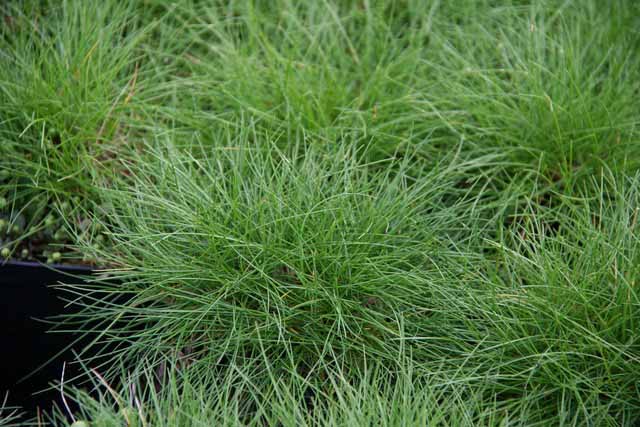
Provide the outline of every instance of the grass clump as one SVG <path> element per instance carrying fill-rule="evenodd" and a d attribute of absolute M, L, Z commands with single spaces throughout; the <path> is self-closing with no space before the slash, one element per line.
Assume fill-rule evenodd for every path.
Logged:
<path fill-rule="evenodd" d="M 195 130 L 205 136 L 212 135 L 212 123 L 234 124 L 247 117 L 255 122 L 258 132 L 267 133 L 283 146 L 303 136 L 313 139 L 317 144 L 331 147 L 355 140 L 368 147 L 369 158 L 385 158 L 400 151 L 414 152 L 418 146 L 425 157 L 438 157 L 437 144 L 445 125 L 426 103 L 430 90 L 424 57 L 430 49 L 428 41 L 437 5 L 424 2 L 367 4 L 355 2 L 294 2 L 283 0 L 272 4 L 253 2 L 225 3 L 179 2 L 170 7 L 157 3 L 160 10 L 170 10 L 170 17 L 157 27 L 163 47 L 157 56 L 176 66 L 176 76 L 172 81 L 178 102 L 163 110 L 174 118 L 176 125 L 188 132 Z M 179 32 L 189 37 L 172 37 Z"/>
<path fill-rule="evenodd" d="M 186 154 L 170 147 L 153 151 L 153 162 L 136 161 L 128 187 L 104 191 L 107 207 L 104 226 L 113 242 L 109 251 L 97 252 L 94 257 L 116 266 L 112 275 L 124 282 L 115 286 L 98 284 L 90 290 L 130 298 L 123 305 L 92 303 L 85 314 L 91 319 L 103 318 L 107 324 L 115 317 L 125 321 L 123 328 L 108 331 L 117 339 L 130 343 L 120 355 L 133 360 L 141 353 L 182 352 L 205 367 L 234 358 L 248 357 L 264 349 L 271 359 L 306 371 L 327 357 L 349 364 L 361 364 L 365 357 L 373 357 L 393 363 L 406 343 L 405 334 L 438 321 L 428 313 L 443 300 L 438 293 L 456 273 L 463 276 L 467 262 L 460 251 L 474 236 L 462 219 L 476 217 L 474 188 L 454 190 L 455 184 L 469 178 L 474 165 L 446 163 L 415 178 L 404 174 L 412 160 L 392 161 L 386 166 L 361 164 L 357 148 L 345 149 L 333 155 L 308 147 L 303 157 L 231 139 L 230 144 L 205 150 L 203 157 Z"/>

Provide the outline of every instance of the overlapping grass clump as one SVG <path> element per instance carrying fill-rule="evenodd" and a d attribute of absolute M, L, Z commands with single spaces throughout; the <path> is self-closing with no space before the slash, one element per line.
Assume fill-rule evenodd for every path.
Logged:
<path fill-rule="evenodd" d="M 561 1 L 420 1 L 222 2 L 138 0 L 98 3 L 71 1 L 30 3 L 4 8 L 0 97 L 0 196 L 4 198 L 4 244 L 17 254 L 19 239 L 57 233 L 107 270 L 91 286 L 65 285 L 80 314 L 68 317 L 65 328 L 99 332 L 93 349 L 102 349 L 103 359 L 80 355 L 104 396 L 92 397 L 73 392 L 82 406 L 78 417 L 100 426 L 120 425 L 130 414 L 143 425 L 497 425 L 636 425 L 640 419 L 638 239 L 640 40 L 638 3 L 631 1 Z M 51 423 L 64 425 L 62 408 Z"/>
<path fill-rule="evenodd" d="M 482 301 L 480 310 L 487 324 L 487 334 L 483 343 L 491 352 L 479 351 L 478 356 L 506 395 L 515 395 L 530 403 L 531 413 L 548 422 L 564 412 L 580 423 L 611 425 L 631 423 L 636 417 L 640 402 L 638 384 L 640 372 L 637 368 L 640 345 L 636 331 L 640 313 L 637 285 L 640 275 L 638 264 L 640 253 L 637 224 L 639 210 L 638 175 L 634 177 L 617 179 L 609 178 L 608 182 L 592 183 L 581 201 L 564 199 L 565 205 L 555 210 L 536 205 L 523 212 L 522 220 L 501 241 L 491 242 L 498 250 L 494 275 L 488 276 L 487 287 L 493 290 Z"/>
<path fill-rule="evenodd" d="M 177 97 L 185 101 L 176 123 L 208 135 L 211 121 L 235 122 L 240 115 L 253 117 L 261 130 L 280 131 L 284 141 L 301 134 L 315 136 L 318 144 L 332 145 L 355 139 L 372 146 L 369 155 L 387 156 L 399 151 L 419 149 L 425 158 L 438 157 L 443 150 L 452 150 L 462 139 L 475 151 L 509 152 L 508 159 L 517 164 L 512 171 L 541 169 L 547 185 L 566 188 L 606 165 L 630 171 L 637 169 L 638 107 L 633 100 L 638 90 L 638 5 L 627 0 L 613 1 L 604 9 L 593 3 L 572 7 L 570 3 L 540 1 L 497 5 L 490 1 L 444 3 L 419 1 L 361 4 L 357 2 L 291 2 L 284 0 L 275 4 L 197 2 L 172 6 L 170 16 L 158 29 L 166 60 L 176 66 Z M 170 37 L 183 30 L 188 36 L 189 43 Z"/>
<path fill-rule="evenodd" d="M 632 101 L 638 91 L 639 58 L 636 53 L 640 35 L 637 30 L 639 16 L 637 3 L 625 1 L 611 1 L 604 10 L 594 3 L 582 4 L 580 8 L 554 2 L 534 2 L 530 5 L 487 8 L 486 2 L 475 2 L 467 8 L 457 8 L 454 4 L 445 6 L 456 19 L 438 21 L 438 30 L 433 33 L 432 53 L 425 57 L 433 86 L 433 110 L 438 111 L 456 110 L 457 115 L 442 117 L 451 131 L 476 143 L 480 149 L 498 148 L 507 152 L 513 161 L 527 163 L 530 168 L 541 170 L 544 181 L 557 189 L 572 189 L 577 183 L 607 167 L 633 174 L 639 167 L 638 136 L 638 104 Z"/>
<path fill-rule="evenodd" d="M 251 144 L 246 139 L 213 148 L 198 146 L 204 157 L 175 150 L 169 141 L 152 153 L 153 161 L 134 160 L 127 188 L 104 189 L 104 228 L 112 241 L 108 251 L 96 252 L 93 257 L 118 268 L 112 274 L 122 282 L 100 290 L 130 298 L 125 304 L 114 306 L 97 301 L 85 312 L 89 319 L 104 318 L 108 324 L 114 317 L 126 323 L 122 328 L 108 331 L 128 343 L 121 356 L 134 360 L 142 354 L 181 352 L 193 363 L 209 368 L 219 362 L 266 352 L 270 360 L 280 360 L 291 367 L 308 370 L 326 358 L 357 366 L 369 358 L 393 364 L 411 342 L 406 335 L 432 328 L 444 332 L 437 310 L 455 294 L 455 281 L 463 281 L 474 255 L 463 251 L 476 236 L 470 224 L 480 218 L 472 172 L 478 163 L 462 164 L 452 159 L 418 177 L 405 174 L 412 159 L 362 165 L 358 149 L 344 148 L 331 155 L 308 146 L 303 156 L 280 151 L 268 144 Z M 468 188 L 455 189 L 463 181 Z M 82 251 L 92 250 L 91 242 Z"/>
<path fill-rule="evenodd" d="M 402 367 L 413 366 L 414 381 L 436 377 L 435 390 L 453 381 L 459 393 L 472 391 L 472 404 L 491 412 L 491 419 L 504 420 L 515 411 L 529 424 L 552 422 L 603 425 L 632 422 L 640 410 L 638 357 L 640 350 L 635 331 L 640 315 L 637 289 L 639 246 L 637 235 L 638 178 L 609 178 L 608 182 L 593 183 L 582 198 L 563 199 L 562 207 L 529 206 L 510 227 L 501 228 L 497 239 L 479 239 L 476 233 L 496 220 L 476 210 L 484 191 L 454 190 L 464 176 L 464 165 L 443 168 L 413 179 L 403 175 L 402 163 L 384 172 L 373 172 L 353 159 L 357 150 L 327 159 L 309 150 L 303 159 L 241 145 L 219 148 L 203 158 L 158 150 L 155 161 L 138 168 L 130 188 L 109 192 L 108 228 L 112 230 L 113 252 L 94 255 L 119 265 L 114 273 L 124 284 L 69 288 L 80 296 L 105 294 L 112 303 L 99 299 L 88 306 L 84 317 L 111 325 L 106 337 L 122 347 L 113 355 L 128 365 L 143 359 L 165 372 L 168 358 L 177 358 L 174 369 L 200 373 L 252 368 L 252 380 L 261 383 L 272 377 L 296 375 L 304 379 L 301 390 L 322 390 L 336 368 L 347 381 L 359 381 L 358 369 L 383 365 L 390 383 L 407 379 Z M 469 422 L 478 422 L 486 413 L 481 410 Z"/>

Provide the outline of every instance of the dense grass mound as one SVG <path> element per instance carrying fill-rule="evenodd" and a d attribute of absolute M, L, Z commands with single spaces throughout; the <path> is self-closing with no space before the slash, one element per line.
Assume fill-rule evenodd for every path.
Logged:
<path fill-rule="evenodd" d="M 536 1 L 257 1 L 139 0 L 91 2 L 26 0 L 0 6 L 4 24 L 0 35 L 0 256 L 55 262 L 90 262 L 106 269 L 90 286 L 65 285 L 72 304 L 85 308 L 61 327 L 100 333 L 93 346 L 105 358 L 78 355 L 102 396 L 65 388 L 81 405 L 76 419 L 103 425 L 150 425 L 635 425 L 640 421 L 639 316 L 640 249 L 638 245 L 639 179 L 640 8 L 635 1 Z M 66 409 L 60 408 L 49 421 L 63 426 Z"/>
<path fill-rule="evenodd" d="M 92 304 L 86 314 L 89 318 L 104 317 L 107 323 L 115 317 L 126 322 L 115 338 L 131 341 L 122 356 L 129 357 L 179 350 L 195 362 L 210 365 L 231 358 L 248 357 L 264 349 L 272 360 L 279 359 L 306 371 L 327 357 L 343 363 L 362 364 L 367 356 L 393 364 L 406 344 L 407 334 L 441 321 L 435 311 L 446 298 L 447 288 L 474 255 L 462 252 L 475 233 L 469 226 L 479 214 L 471 176 L 477 164 L 447 163 L 414 178 L 405 174 L 412 159 L 367 165 L 359 162 L 360 152 L 348 148 L 330 155 L 308 147 L 300 158 L 243 141 L 207 150 L 203 158 L 182 154 L 167 143 L 163 149 L 153 151 L 153 161 L 134 160 L 127 188 L 104 191 L 104 224 L 112 241 L 108 249 L 93 256 L 121 269 L 112 273 L 124 283 L 95 289 L 131 297 L 124 306 Z M 464 181 L 469 188 L 456 190 L 456 185 Z M 126 339 L 139 326 L 140 332 Z M 90 241 L 84 251 L 93 249 Z"/>

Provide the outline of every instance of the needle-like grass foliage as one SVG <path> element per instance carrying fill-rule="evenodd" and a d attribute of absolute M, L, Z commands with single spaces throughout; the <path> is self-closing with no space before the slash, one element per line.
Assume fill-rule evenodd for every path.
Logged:
<path fill-rule="evenodd" d="M 136 159 L 125 188 L 104 188 L 104 224 L 113 243 L 108 250 L 93 255 L 108 265 L 116 265 L 112 275 L 121 282 L 114 285 L 97 283 L 94 290 L 120 297 L 120 303 L 91 303 L 84 314 L 92 319 L 118 320 L 120 324 L 107 332 L 127 344 L 120 355 L 133 360 L 141 354 L 175 351 L 207 366 L 232 358 L 247 357 L 259 350 L 301 369 L 309 369 L 327 356 L 345 363 L 360 363 L 369 356 L 393 363 L 416 331 L 426 326 L 442 329 L 437 311 L 450 296 L 446 288 L 455 281 L 463 282 L 473 255 L 465 256 L 461 248 L 476 236 L 469 224 L 478 218 L 477 191 L 470 172 L 478 165 L 449 162 L 413 178 L 404 174 L 412 159 L 362 165 L 357 149 L 344 149 L 330 155 L 307 146 L 303 155 L 291 155 L 268 145 L 252 144 L 249 137 L 210 149 L 199 147 L 202 157 L 175 150 L 168 141 L 165 148 L 152 151 L 153 160 Z M 91 241 L 82 250 L 92 251 Z"/>
<path fill-rule="evenodd" d="M 100 198 L 92 189 L 92 179 L 96 174 L 110 173 L 113 168 L 113 160 L 134 148 L 127 139 L 133 131 L 129 125 L 143 104 L 147 105 L 157 87 L 140 83 L 160 78 L 161 73 L 151 75 L 145 62 L 141 60 L 140 45 L 150 27 L 140 28 L 136 23 L 133 5 L 119 2 L 100 3 L 75 1 L 34 2 L 25 0 L 0 5 L 3 22 L 0 35 L 0 193 L 4 201 L 0 209 L 0 217 L 20 229 L 6 242 L 8 249 L 24 238 L 43 240 L 42 233 L 48 233 L 47 240 L 66 241 L 62 236 L 51 239 L 62 223 L 60 216 L 70 216 L 76 206 Z"/>
<path fill-rule="evenodd" d="M 82 418 L 97 425 L 122 425 L 121 409 L 143 411 L 142 425 L 450 425 L 638 425 L 640 414 L 638 263 L 640 68 L 640 3 L 630 0 L 597 0 L 319 1 L 103 0 L 25 1 L 1 5 L 0 52 L 0 256 L 8 259 L 54 240 L 74 247 L 109 271 L 89 285 L 66 285 L 72 305 L 83 308 L 61 326 L 94 334 L 93 350 L 79 355 L 105 396 L 78 396 Z M 127 395 L 125 406 L 112 393 Z M 70 251 L 55 256 L 70 261 Z"/>
<path fill-rule="evenodd" d="M 293 374 L 283 378 L 256 376 L 251 367 L 230 366 L 225 375 L 213 378 L 211 374 L 197 375 L 187 372 L 171 371 L 160 384 L 158 378 L 147 370 L 138 374 L 121 375 L 120 387 L 108 383 L 100 373 L 94 370 L 90 373 L 96 393 L 92 396 L 78 389 L 67 389 L 67 401 L 77 404 L 81 409 L 73 414 L 60 407 L 51 420 L 54 427 L 67 425 L 69 418 L 95 427 L 138 426 L 179 426 L 183 427 L 216 425 L 225 426 L 324 426 L 369 425 L 392 426 L 415 425 L 435 427 L 440 426 L 496 426 L 511 422 L 515 425 L 528 425 L 527 407 L 502 408 L 495 402 L 486 403 L 477 397 L 462 378 L 455 382 L 446 382 L 434 375 L 431 379 L 415 377 L 409 368 L 391 380 L 384 368 L 362 370 L 355 381 L 349 380 L 343 371 L 329 371 L 322 384 L 312 384 L 308 378 Z"/>
<path fill-rule="evenodd" d="M 520 396 L 529 402 L 542 419 L 554 423 L 565 417 L 575 417 L 581 424 L 606 425 L 629 425 L 637 419 L 640 406 L 638 358 L 640 354 L 637 331 L 640 314 L 640 303 L 638 291 L 640 246 L 637 227 L 638 214 L 640 210 L 639 183 L 638 176 L 590 183 L 581 201 L 564 199 L 564 207 L 550 209 L 540 206 L 530 206 L 499 242 L 491 242 L 498 250 L 492 275 L 488 275 L 487 294 L 480 300 L 478 309 L 487 328 L 483 348 L 471 359 L 485 359 L 484 366 L 500 385 L 505 396 Z"/>

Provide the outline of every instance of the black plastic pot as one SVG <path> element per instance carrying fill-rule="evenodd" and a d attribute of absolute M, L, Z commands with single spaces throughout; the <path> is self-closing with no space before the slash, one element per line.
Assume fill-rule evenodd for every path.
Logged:
<path fill-rule="evenodd" d="M 48 410 L 54 402 L 61 403 L 61 395 L 59 390 L 49 390 L 42 393 L 55 381 L 61 379 L 63 363 L 74 361 L 73 348 L 77 350 L 82 343 L 77 343 L 76 347 L 66 348 L 79 337 L 70 333 L 51 333 L 52 325 L 43 320 L 69 312 L 70 309 L 61 298 L 61 290 L 51 287 L 59 282 L 78 283 L 91 272 L 90 267 L 62 265 L 44 265 L 36 263 L 11 261 L 0 264 L 0 345 L 3 355 L 0 370 L 0 402 L 9 391 L 7 405 L 12 406 L 20 406 L 29 414 L 34 414 L 37 407 Z M 73 369 L 65 368 L 70 373 L 65 375 L 66 379 L 73 373 Z"/>

